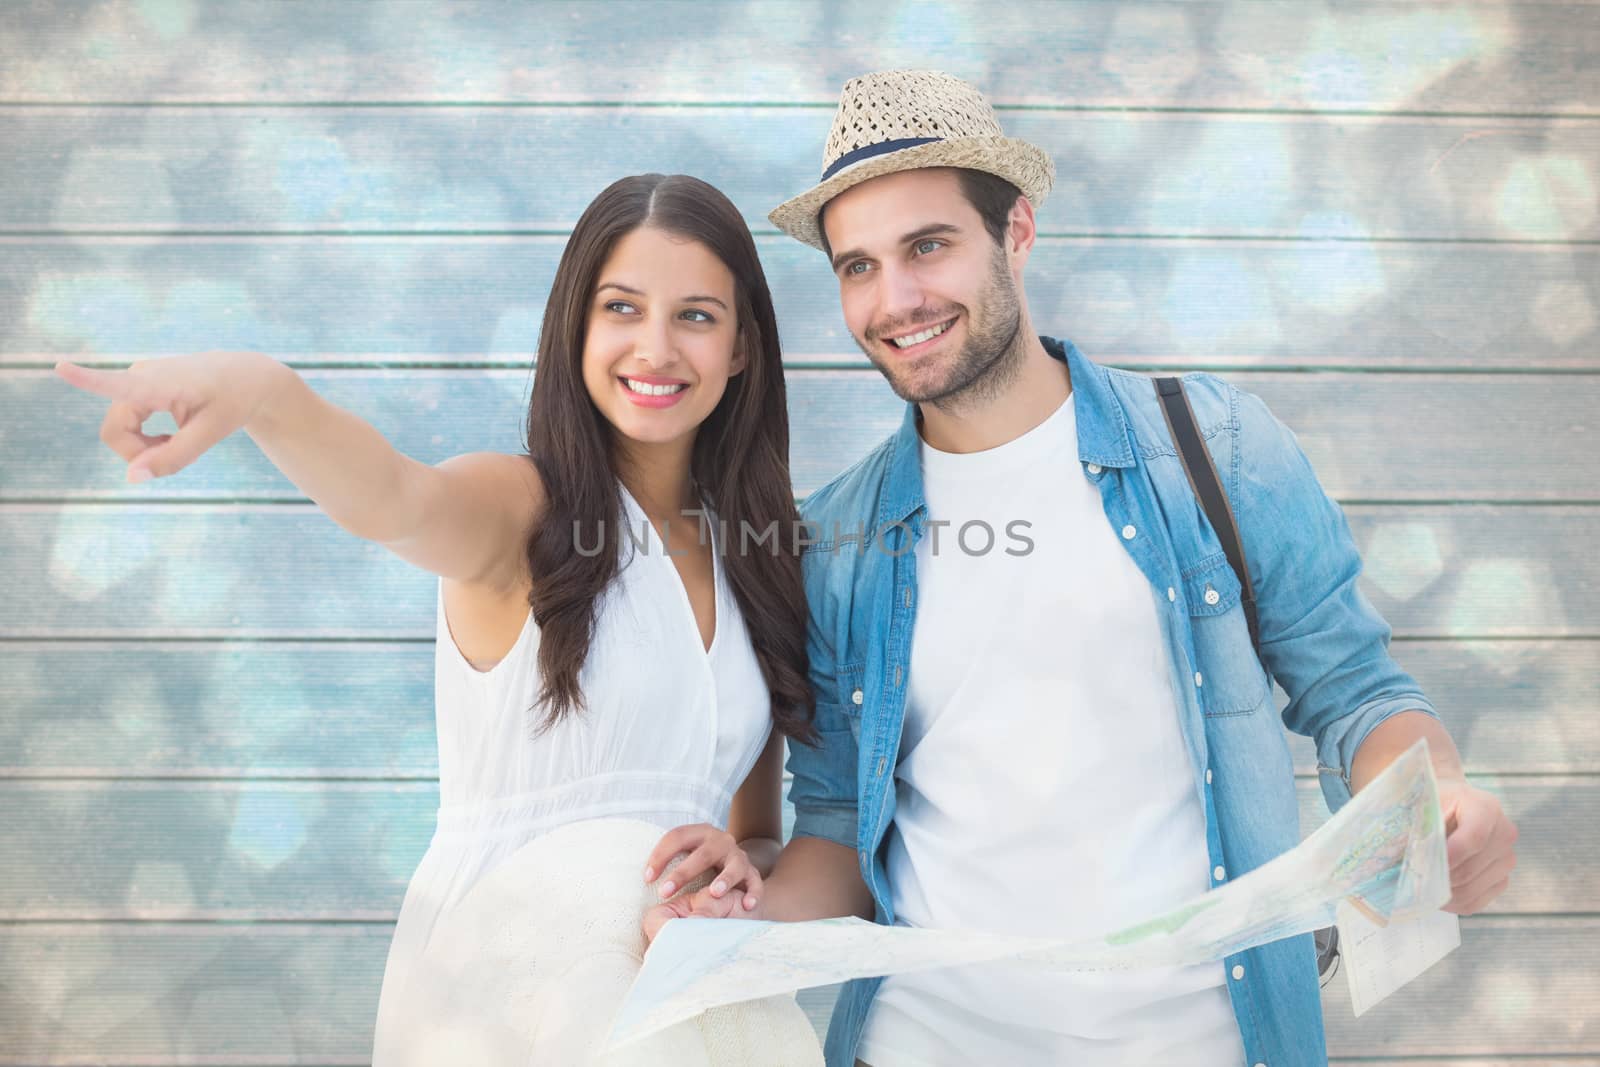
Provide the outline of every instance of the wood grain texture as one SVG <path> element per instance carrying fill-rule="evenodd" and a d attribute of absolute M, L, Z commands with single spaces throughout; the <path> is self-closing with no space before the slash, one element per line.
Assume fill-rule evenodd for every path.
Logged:
<path fill-rule="evenodd" d="M 1 928 L 7 951 L 0 959 L 0 1027 L 9 1039 L 0 1049 L 0 1065 L 110 1063 L 354 1064 L 367 1062 L 380 980 L 391 930 L 387 924 L 273 924 L 265 927 L 71 923 L 11 925 Z M 1330 1052 L 1334 1057 L 1492 1059 L 1485 1049 L 1518 1049 L 1520 1056 L 1596 1056 L 1600 1043 L 1590 1006 L 1600 1001 L 1600 973 L 1591 965 L 1600 945 L 1600 919 L 1473 918 L 1463 921 L 1461 948 L 1361 1020 L 1353 1019 L 1340 982 L 1331 983 L 1324 1000 Z M 822 1014 L 824 996 L 807 996 L 815 1018 Z"/>
<path fill-rule="evenodd" d="M 433 782 L 186 782 L 48 782 L 0 783 L 8 818 L 0 836 L 8 861 L 0 879 L 0 919 L 237 920 L 393 920 L 434 829 L 439 790 Z"/>
<path fill-rule="evenodd" d="M 1584 2 L 1163 3 L 1026 0 L 1005 4 L 758 0 L 706 9 L 694 0 L 322 4 L 316 0 L 246 0 L 220 5 L 113 0 L 21 0 L 0 10 L 0 812 L 0 1064 L 365 1064 L 393 914 L 432 827 L 438 765 L 432 709 L 434 579 L 337 530 L 239 438 L 178 479 L 132 489 L 94 435 L 99 413 L 47 378 L 61 356 L 99 364 L 212 348 L 256 348 L 307 368 L 319 388 L 424 460 L 482 448 L 517 451 L 531 359 L 556 260 L 578 212 L 609 180 L 646 169 L 693 172 L 725 188 L 753 228 L 777 303 L 789 377 L 796 489 L 807 493 L 893 428 L 901 411 L 843 329 L 835 281 L 815 253 L 771 232 L 766 211 L 813 180 L 840 84 L 867 69 L 941 67 L 981 84 L 1010 132 L 1048 148 L 1059 170 L 1027 276 L 1035 324 L 1115 366 L 1236 370 L 1295 431 L 1350 520 L 1367 563 L 1364 590 L 1396 627 L 1395 655 L 1437 703 L 1479 781 L 1500 795 L 1522 828 L 1518 877 L 1491 917 L 1466 920 L 1462 949 L 1362 1020 L 1352 1019 L 1341 979 L 1324 994 L 1332 1063 L 1384 1067 L 1600 1064 L 1600 840 L 1592 831 L 1600 805 L 1600 472 L 1594 458 L 1600 335 L 1600 5 Z M 1325 817 L 1308 740 L 1293 737 L 1304 830 Z M 821 1032 L 833 1005 L 826 988 L 798 998 Z"/>
<path fill-rule="evenodd" d="M 1263 398 L 1278 417 L 1294 430 L 1327 492 L 1340 500 L 1423 501 L 1600 501 L 1600 469 L 1593 458 L 1600 445 L 1600 375 L 1559 379 L 1536 375 L 1279 374 L 1238 372 L 1226 380 Z M 98 440 L 105 401 L 73 389 L 48 371 L 0 371 L 0 444 L 29 461 L 0 470 L 0 500 L 49 499 L 304 499 L 245 435 L 236 433 L 179 475 L 143 486 L 125 482 L 126 464 Z M 521 453 L 531 375 L 527 370 L 417 371 L 306 371 L 305 378 L 329 401 L 366 419 L 408 456 L 430 463 L 478 449 Z M 786 374 L 791 440 L 791 480 L 799 497 L 814 491 L 898 429 L 906 410 L 877 371 L 795 369 Z M 1537 463 L 1509 443 L 1523 441 L 1529 426 L 1540 425 Z"/>
<path fill-rule="evenodd" d="M 0 509 L 0 558 L 8 559 L 12 574 L 0 590 L 0 638 L 77 638 L 222 637 L 428 639 L 435 635 L 436 579 L 371 543 L 350 536 L 309 505 L 213 506 L 14 505 Z M 1472 638 L 1600 637 L 1600 559 L 1589 549 L 1600 537 L 1600 508 L 1572 506 L 1357 506 L 1345 509 L 1358 546 L 1367 560 L 1363 589 L 1401 636 Z"/>
<path fill-rule="evenodd" d="M 1424 1059 L 1415 1059 L 1380 1057 L 1355 1057 L 1333 1056 L 1329 1059 L 1330 1067 L 1353 1067 L 1358 1064 L 1362 1067 L 1414 1067 L 1421 1062 L 1431 1067 L 1600 1067 L 1600 1058 L 1583 1054 L 1571 1055 L 1564 1054 L 1555 1056 L 1542 1055 L 1505 1057 L 1483 1057 L 1429 1056 Z"/>
<path fill-rule="evenodd" d="M 160 777 L 437 778 L 438 754 L 434 720 L 434 646 L 432 642 L 155 643 L 114 641 L 78 643 L 10 643 L 0 648 L 0 778 L 21 775 L 61 778 L 146 775 Z"/>
<path fill-rule="evenodd" d="M 439 794 L 432 782 L 230 782 L 0 781 L 0 800 L 9 816 L 0 827 L 0 847 L 8 861 L 0 873 L 0 920 L 79 920 L 336 921 L 393 919 L 433 830 Z M 1475 782 L 1497 794 L 1522 833 L 1512 886 L 1491 907 L 1494 914 L 1600 913 L 1600 839 L 1587 829 L 1600 821 L 1600 777 L 1501 778 L 1475 775 Z M 1304 834 L 1325 822 L 1327 811 L 1315 781 L 1298 782 Z M 792 830 L 793 812 L 785 805 L 785 834 Z"/>
<path fill-rule="evenodd" d="M 232 925 L 142 923 L 100 925 L 75 923 L 0 926 L 6 950 L 0 961 L 0 1065 L 170 1064 L 224 1063 L 234 1065 L 369 1064 L 378 993 L 392 930 L 391 923 Z"/>
<path fill-rule="evenodd" d="M 1359 1019 L 1352 1016 L 1346 983 L 1336 978 L 1324 991 L 1324 1017 L 1330 1055 L 1388 1057 L 1482 1056 L 1490 1050 L 1515 1050 L 1517 1056 L 1600 1053 L 1600 1021 L 1592 1007 L 1600 1001 L 1600 972 L 1593 964 L 1600 947 L 1600 919 L 1588 918 L 1463 919 L 1461 948 Z"/>
<path fill-rule="evenodd" d="M 0 202 L 0 232 L 568 232 L 592 198 L 620 176 L 648 172 L 694 174 L 727 193 L 757 233 L 776 233 L 766 213 L 814 181 L 831 119 L 830 109 L 711 107 L 240 108 L 204 110 L 0 107 L 0 137 L 15 184 Z M 1008 112 L 1006 131 L 1043 148 L 1057 162 L 1058 182 L 1038 215 L 1042 233 L 1306 238 L 1573 241 L 1599 238 L 1600 123 L 1588 120 L 1137 113 L 1088 114 L 1067 109 Z"/>
<path fill-rule="evenodd" d="M 1600 13 L 1581 3 L 1417 5 L 1391 1 L 1338 9 L 1318 4 L 1021 2 L 992 7 L 937 3 L 860 4 L 842 0 L 811 4 L 764 0 L 727 7 L 712 21 L 693 0 L 637 0 L 600 9 L 577 2 L 507 7 L 490 3 L 327 5 L 308 0 L 171 8 L 76 0 L 18 5 L 6 13 L 0 100 L 49 102 L 491 102 L 776 101 L 832 107 L 845 80 L 872 69 L 936 68 L 979 81 L 997 104 L 1132 107 L 1449 111 L 1593 114 L 1600 80 L 1589 59 L 1600 50 Z"/>
<path fill-rule="evenodd" d="M 399 642 L 111 642 L 12 642 L 0 648 L 0 778 L 159 777 L 171 778 L 432 779 L 439 774 L 433 710 L 434 645 L 426 640 Z M 1484 774 L 1600 775 L 1600 716 L 1593 703 L 1600 686 L 1600 641 L 1465 641 L 1399 640 L 1390 651 L 1436 704 L 1472 772 Z M 1297 774 L 1315 775 L 1315 758 L 1310 739 L 1290 734 Z"/>
<path fill-rule="evenodd" d="M 1041 238 L 1029 260 L 1027 286 L 1034 325 L 1043 333 L 1070 337 L 1097 360 L 1114 364 L 1227 367 L 1383 367 L 1594 371 L 1600 368 L 1600 246 L 1106 238 Z M 113 362 L 148 356 L 226 348 L 262 350 L 291 362 L 530 364 L 563 236 L 322 236 L 156 238 L 148 236 L 58 239 L 0 235 L 0 364 L 50 365 L 63 356 Z M 819 253 L 787 238 L 763 237 L 756 240 L 776 305 L 783 349 L 789 360 L 867 365 L 842 323 L 836 282 Z"/>

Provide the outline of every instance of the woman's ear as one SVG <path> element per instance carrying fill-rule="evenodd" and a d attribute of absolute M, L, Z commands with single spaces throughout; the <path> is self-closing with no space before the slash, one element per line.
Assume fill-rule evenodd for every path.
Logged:
<path fill-rule="evenodd" d="M 745 328 L 741 325 L 738 330 L 730 364 L 729 377 L 734 377 L 741 373 L 747 368 L 749 361 L 750 337 Z"/>

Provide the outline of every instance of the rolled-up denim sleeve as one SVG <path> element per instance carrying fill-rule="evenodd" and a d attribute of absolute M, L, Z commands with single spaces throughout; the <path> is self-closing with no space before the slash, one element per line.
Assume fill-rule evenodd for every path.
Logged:
<path fill-rule="evenodd" d="M 1357 586 L 1362 563 L 1343 511 L 1324 491 L 1294 435 L 1258 397 L 1234 389 L 1239 425 L 1237 461 L 1239 525 L 1257 596 L 1262 658 L 1290 700 L 1282 712 L 1287 728 L 1315 739 L 1321 787 L 1330 809 L 1336 811 L 1351 798 L 1350 775 L 1356 752 L 1372 729 L 1391 716 L 1410 709 L 1438 715 L 1415 681 L 1389 654 L 1390 627 Z"/>
<path fill-rule="evenodd" d="M 819 739 L 815 746 L 791 740 L 786 765 L 792 777 L 789 796 L 795 812 L 793 835 L 823 838 L 853 849 L 857 847 L 858 806 L 857 787 L 857 743 L 843 705 L 839 703 L 836 656 L 827 614 L 828 601 L 821 570 L 826 564 L 815 557 L 818 553 L 804 560 L 810 615 L 807 640 L 811 682 L 817 701 L 814 723 Z"/>

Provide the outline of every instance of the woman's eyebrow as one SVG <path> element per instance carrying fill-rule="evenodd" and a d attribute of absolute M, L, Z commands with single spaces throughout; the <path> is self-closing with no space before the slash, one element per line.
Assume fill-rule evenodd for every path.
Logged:
<path fill-rule="evenodd" d="M 704 294 L 697 294 L 681 298 L 680 303 L 691 303 L 702 302 L 715 304 L 727 312 L 729 306 L 720 298 Z M 643 291 L 617 282 L 606 282 L 597 286 L 596 292 L 606 289 L 616 289 L 630 295 L 642 297 L 646 295 Z"/>

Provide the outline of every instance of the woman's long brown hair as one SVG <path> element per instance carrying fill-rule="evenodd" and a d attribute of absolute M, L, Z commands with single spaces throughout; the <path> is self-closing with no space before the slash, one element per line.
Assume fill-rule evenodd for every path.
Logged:
<path fill-rule="evenodd" d="M 746 356 L 745 370 L 729 379 L 725 393 L 696 433 L 690 472 L 730 535 L 722 558 L 771 698 L 775 727 L 795 739 L 812 740 L 813 703 L 805 645 L 807 610 L 800 569 L 796 511 L 789 476 L 787 402 L 772 298 L 750 233 L 735 206 L 715 187 L 687 175 L 644 174 L 621 179 L 600 193 L 579 219 L 560 260 L 545 311 L 528 416 L 527 448 L 546 489 L 547 509 L 525 546 L 533 582 L 530 603 L 540 635 L 542 729 L 585 707 L 579 679 L 594 634 L 596 605 L 618 571 L 622 510 L 611 427 L 589 398 L 581 368 L 589 310 L 599 271 L 620 239 L 645 224 L 699 242 L 715 254 L 735 277 L 738 344 Z M 777 538 L 742 551 L 741 522 L 760 534 L 776 529 Z M 574 531 L 605 531 L 606 550 L 595 552 L 588 539 L 579 553 Z"/>

